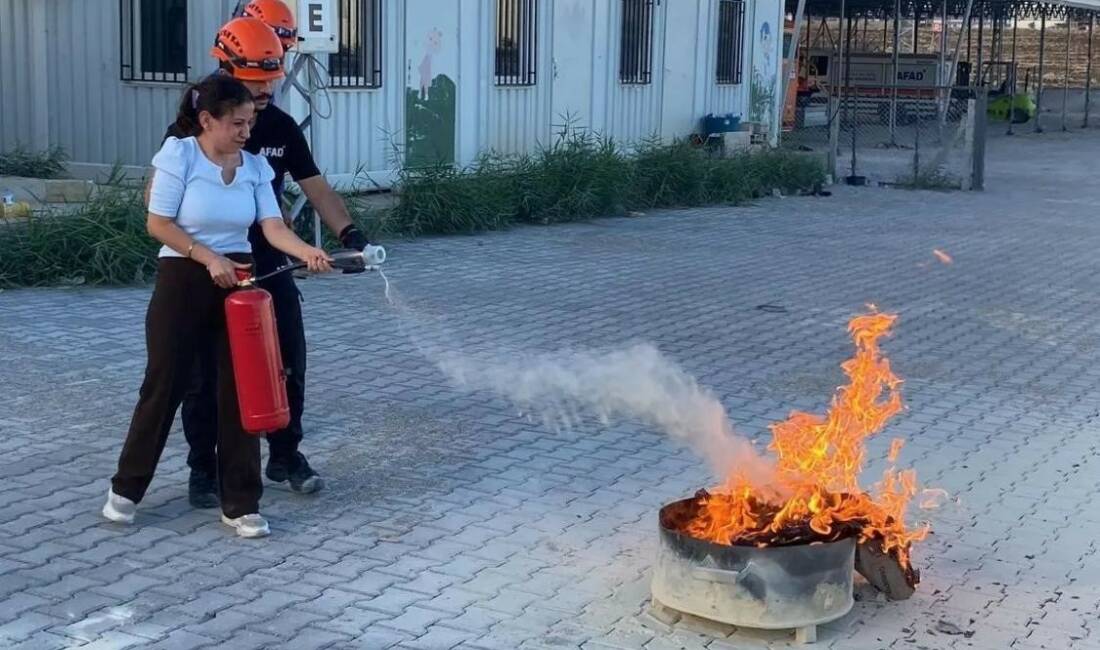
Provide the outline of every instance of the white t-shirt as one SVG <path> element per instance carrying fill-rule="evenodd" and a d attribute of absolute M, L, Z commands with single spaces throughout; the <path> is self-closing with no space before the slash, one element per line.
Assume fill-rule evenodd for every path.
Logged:
<path fill-rule="evenodd" d="M 281 218 L 281 211 L 271 184 L 274 172 L 265 158 L 241 150 L 242 161 L 231 183 L 225 184 L 222 178 L 222 169 L 207 158 L 194 137 L 179 139 L 169 136 L 152 161 L 155 171 L 150 194 L 149 211 L 155 215 L 176 220 L 177 225 L 197 241 L 219 254 L 252 252 L 247 230 L 255 221 L 271 218 Z M 184 257 L 186 253 L 162 246 L 159 257 Z"/>

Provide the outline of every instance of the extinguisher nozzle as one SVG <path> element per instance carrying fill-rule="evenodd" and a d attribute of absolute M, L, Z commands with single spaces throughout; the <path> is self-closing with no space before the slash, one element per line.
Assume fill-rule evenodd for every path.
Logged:
<path fill-rule="evenodd" d="M 368 245 L 363 251 L 348 249 L 333 251 L 330 255 L 333 267 L 349 273 L 354 273 L 377 270 L 386 259 L 386 253 L 384 248 L 380 246 Z"/>

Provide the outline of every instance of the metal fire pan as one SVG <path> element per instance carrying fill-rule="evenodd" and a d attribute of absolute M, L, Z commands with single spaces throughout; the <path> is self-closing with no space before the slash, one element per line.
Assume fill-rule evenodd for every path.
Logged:
<path fill-rule="evenodd" d="M 685 613 L 737 626 L 767 629 L 789 629 L 818 625 L 844 616 L 853 606 L 853 583 L 855 540 L 850 538 L 828 543 L 769 547 L 726 545 L 693 538 L 672 529 L 670 513 L 694 507 L 694 498 L 670 503 L 661 510 L 659 555 L 651 586 L 653 597 L 662 604 Z"/>

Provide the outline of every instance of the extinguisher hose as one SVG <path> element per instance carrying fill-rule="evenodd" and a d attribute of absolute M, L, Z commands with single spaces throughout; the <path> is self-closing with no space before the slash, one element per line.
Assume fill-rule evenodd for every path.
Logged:
<path fill-rule="evenodd" d="M 287 272 L 306 267 L 308 265 L 304 262 L 295 262 L 279 267 L 274 270 L 257 277 L 249 278 L 246 282 L 249 284 L 254 284 L 285 272 Z"/>
<path fill-rule="evenodd" d="M 330 254 L 330 264 L 334 268 L 343 270 L 347 273 L 357 273 L 369 270 L 377 270 L 386 259 L 386 250 L 380 246 L 374 245 L 369 245 L 362 251 L 351 249 L 345 249 L 334 251 Z M 307 263 L 299 261 L 286 264 L 269 272 L 256 277 L 241 277 L 237 285 L 241 287 L 250 286 L 279 274 L 306 267 Z M 247 272 L 241 271 L 242 276 Z"/>

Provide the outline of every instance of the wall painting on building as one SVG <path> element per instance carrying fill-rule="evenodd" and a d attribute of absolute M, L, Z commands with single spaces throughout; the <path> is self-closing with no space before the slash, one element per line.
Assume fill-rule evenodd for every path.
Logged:
<path fill-rule="evenodd" d="M 770 133 L 775 121 L 777 74 L 776 34 L 772 23 L 765 18 L 756 26 L 754 33 L 756 38 L 750 82 L 750 94 L 749 121 L 767 126 Z"/>
<path fill-rule="evenodd" d="M 410 53 L 414 58 L 411 62 L 405 103 L 406 127 L 405 142 L 407 167 L 421 167 L 442 164 L 453 164 L 455 160 L 457 87 L 454 79 L 457 75 L 453 39 L 448 39 L 442 30 L 434 26 L 418 33 L 410 32 Z"/>

